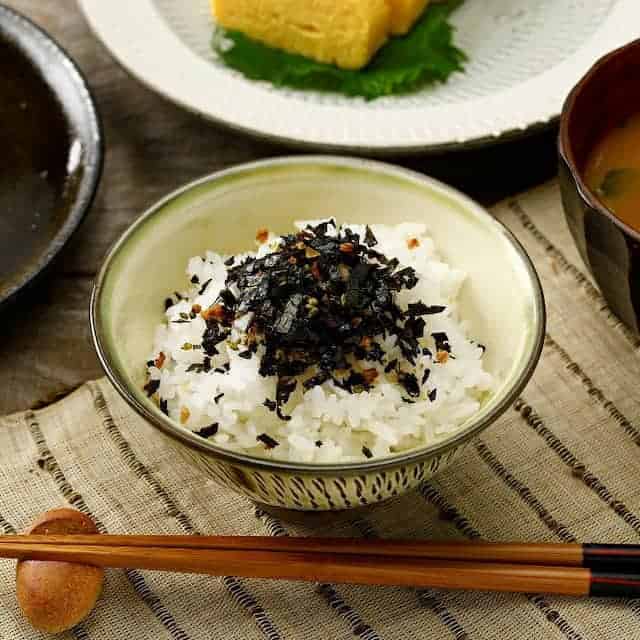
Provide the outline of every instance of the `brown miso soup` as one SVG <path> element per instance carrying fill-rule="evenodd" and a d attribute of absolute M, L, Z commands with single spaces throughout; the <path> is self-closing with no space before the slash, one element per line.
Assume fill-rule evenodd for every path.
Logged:
<path fill-rule="evenodd" d="M 589 187 L 607 207 L 611 211 L 621 220 L 634 229 L 640 231 L 640 112 L 622 123 L 621 125 L 610 130 L 592 151 L 588 159 L 585 174 L 586 183 Z"/>

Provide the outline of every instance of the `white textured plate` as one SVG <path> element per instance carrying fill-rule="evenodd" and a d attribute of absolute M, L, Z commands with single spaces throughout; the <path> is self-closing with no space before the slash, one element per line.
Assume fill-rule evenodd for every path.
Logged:
<path fill-rule="evenodd" d="M 124 67 L 146 84 L 177 103 L 208 118 L 257 135 L 299 145 L 378 152 L 430 150 L 461 145 L 482 144 L 504 134 L 514 135 L 536 125 L 547 124 L 559 115 L 562 103 L 573 85 L 601 55 L 640 36 L 640 0 L 468 0 L 454 15 L 457 43 L 470 57 L 465 73 L 454 76 L 444 85 L 428 88 L 408 96 L 381 99 L 371 102 L 329 94 L 276 89 L 265 83 L 250 81 L 219 64 L 211 50 L 212 21 L 207 0 L 78 0 L 94 30 Z"/>

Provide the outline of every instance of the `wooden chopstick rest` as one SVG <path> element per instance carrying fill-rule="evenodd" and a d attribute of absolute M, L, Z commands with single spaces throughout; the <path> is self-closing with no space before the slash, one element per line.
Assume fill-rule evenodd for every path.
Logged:
<path fill-rule="evenodd" d="M 22 560 L 17 564 L 16 579 L 17 598 L 21 609 L 25 616 L 36 629 L 51 634 L 60 633 L 74 627 L 91 613 L 102 591 L 104 576 L 103 568 L 75 563 L 50 561 Z M 38 535 L 97 534 L 98 532 L 92 520 L 78 511 L 66 508 L 61 508 L 44 513 L 30 528 L 28 533 Z"/>

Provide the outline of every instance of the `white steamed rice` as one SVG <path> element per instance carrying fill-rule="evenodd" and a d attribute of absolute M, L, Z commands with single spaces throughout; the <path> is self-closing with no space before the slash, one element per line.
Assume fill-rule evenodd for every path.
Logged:
<path fill-rule="evenodd" d="M 432 444 L 450 437 L 476 412 L 493 385 L 492 376 L 482 368 L 484 348 L 470 339 L 466 323 L 459 317 L 456 302 L 466 274 L 442 262 L 424 224 L 402 224 L 395 226 L 371 225 L 378 242 L 377 250 L 415 269 L 419 282 L 414 289 L 400 291 L 395 302 L 404 310 L 410 302 L 422 301 L 428 305 L 446 306 L 444 313 L 427 316 L 427 330 L 420 344 L 436 353 L 432 332 L 446 332 L 453 356 L 440 364 L 430 355 L 419 355 L 415 372 L 419 381 L 426 367 L 432 371 L 414 404 L 402 400 L 408 396 L 394 374 L 385 374 L 383 364 L 371 363 L 380 373 L 370 392 L 351 394 L 328 381 L 303 394 L 300 385 L 285 407 L 292 420 L 285 422 L 262 403 L 276 396 L 276 378 L 259 376 L 259 357 L 244 359 L 224 342 L 218 345 L 219 355 L 212 357 L 212 370 L 206 373 L 187 371 L 190 365 L 202 363 L 204 353 L 197 349 L 184 350 L 184 345 L 200 345 L 206 325 L 200 315 L 190 322 L 175 323 L 196 304 L 205 309 L 214 304 L 225 284 L 227 268 L 223 263 L 228 257 L 211 252 L 190 259 L 187 269 L 187 277 L 199 283 L 211 282 L 202 295 L 200 284 L 193 284 L 182 294 L 185 298 L 167 310 L 165 323 L 156 330 L 152 361 L 162 352 L 167 358 L 160 369 L 155 366 L 149 368 L 150 380 L 160 380 L 159 395 L 165 401 L 169 416 L 185 428 L 195 432 L 212 424 L 218 424 L 217 433 L 209 439 L 216 445 L 251 455 L 307 463 L 337 463 L 366 460 L 365 452 L 380 457 Z M 403 357 L 393 337 L 379 340 L 386 354 L 385 363 Z M 257 252 L 236 257 L 263 256 L 277 246 L 278 238 L 270 234 L 268 241 L 258 245 Z M 280 444 L 270 450 L 256 438 L 264 433 Z M 250 318 L 246 316 L 234 325 L 239 339 Z M 358 225 L 345 225 L 363 236 L 365 229 Z M 409 248 L 409 239 L 419 240 L 419 246 Z M 229 364 L 229 371 L 222 373 L 225 363 Z"/>

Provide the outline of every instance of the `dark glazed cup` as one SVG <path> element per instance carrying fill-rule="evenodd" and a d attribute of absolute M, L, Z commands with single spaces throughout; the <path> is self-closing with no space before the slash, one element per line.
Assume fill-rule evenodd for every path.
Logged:
<path fill-rule="evenodd" d="M 640 334 L 640 234 L 615 217 L 585 184 L 583 177 L 589 153 L 606 132 L 640 110 L 640 39 L 613 52 L 597 62 L 570 94 L 564 106 L 560 128 L 559 148 L 560 158 L 560 180 L 564 209 L 570 230 L 585 263 L 592 273 L 611 308 L 626 325 Z"/>

